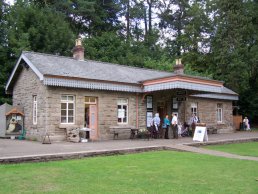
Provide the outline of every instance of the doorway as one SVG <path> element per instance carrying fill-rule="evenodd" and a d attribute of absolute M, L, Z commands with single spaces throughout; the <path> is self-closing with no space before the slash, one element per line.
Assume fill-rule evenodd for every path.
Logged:
<path fill-rule="evenodd" d="M 98 115 L 97 98 L 95 97 L 85 97 L 85 102 L 84 100 L 85 105 L 84 109 L 85 117 L 84 122 L 84 126 L 91 129 L 91 131 L 86 134 L 86 138 L 88 138 L 92 140 L 97 140 L 98 138 Z"/>
<path fill-rule="evenodd" d="M 159 114 L 161 121 L 162 123 L 167 113 L 166 112 L 167 110 L 166 109 L 165 102 L 158 102 L 157 105 L 157 111 Z"/>

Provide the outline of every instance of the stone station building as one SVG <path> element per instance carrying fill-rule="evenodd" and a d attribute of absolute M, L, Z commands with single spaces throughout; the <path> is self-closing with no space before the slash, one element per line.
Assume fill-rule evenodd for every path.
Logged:
<path fill-rule="evenodd" d="M 6 85 L 6 92 L 13 95 L 13 106 L 21 107 L 25 114 L 24 127 L 27 131 L 27 137 L 41 140 L 45 133 L 49 133 L 52 141 L 57 140 L 65 140 L 66 136 L 66 128 L 77 127 L 81 128 L 85 126 L 94 130 L 90 134 L 90 139 L 95 140 L 104 140 L 113 139 L 113 131 L 119 132 L 119 138 L 129 138 L 131 128 L 146 128 L 149 118 L 158 111 L 162 120 L 168 114 L 176 112 L 181 123 L 188 122 L 192 113 L 196 113 L 202 122 L 206 124 L 208 128 L 212 127 L 217 129 L 219 133 L 230 132 L 234 131 L 233 124 L 232 105 L 232 101 L 238 100 L 238 94 L 223 86 L 223 82 L 200 77 L 190 76 L 183 73 L 183 66 L 179 59 L 174 67 L 174 73 L 126 66 L 88 60 L 84 60 L 84 49 L 79 38 L 73 51 L 73 58 L 59 56 L 33 52 L 23 52 L 18 60 L 14 69 Z"/>

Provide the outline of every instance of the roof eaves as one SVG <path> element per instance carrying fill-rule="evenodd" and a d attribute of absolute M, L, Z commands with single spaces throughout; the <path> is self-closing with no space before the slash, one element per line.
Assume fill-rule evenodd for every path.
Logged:
<path fill-rule="evenodd" d="M 5 87 L 5 90 L 8 91 L 8 89 L 12 80 L 17 69 L 19 65 L 22 58 L 22 54 L 21 54 L 12 72 L 9 78 Z"/>
<path fill-rule="evenodd" d="M 166 76 L 159 77 L 152 79 L 142 80 L 138 82 L 141 83 L 149 81 L 153 81 L 156 80 L 169 78 L 172 77 L 176 77 L 176 76 L 180 77 L 184 77 L 198 79 L 210 81 L 216 82 L 224 84 L 224 81 L 215 80 L 204 77 L 197 76 L 193 76 L 184 74 L 183 75 L 179 74 L 175 74 L 176 73 L 170 72 L 174 74 L 174 75 Z"/>
<path fill-rule="evenodd" d="M 22 59 L 26 62 L 28 66 L 32 69 L 39 78 L 41 80 L 43 80 L 43 74 L 41 73 L 40 72 L 30 61 L 24 54 L 24 52 L 22 52 L 12 72 L 8 80 L 6 85 L 5 90 L 7 92 L 10 86 L 10 85 L 14 78 L 16 72 L 19 66 Z"/>
<path fill-rule="evenodd" d="M 140 83 L 133 83 L 123 82 L 113 81 L 101 79 L 97 79 L 83 78 L 79 77 L 65 76 L 58 75 L 48 74 L 44 74 L 43 76 L 47 78 L 58 78 L 70 80 L 78 80 L 82 81 L 80 80 L 87 81 L 100 82 L 113 83 L 122 84 L 131 85 L 140 86 L 138 85 L 142 86 L 141 85 Z"/>
<path fill-rule="evenodd" d="M 22 54 L 23 58 L 23 59 L 35 73 L 37 75 L 42 82 L 43 79 L 44 78 L 42 73 L 40 73 L 40 72 L 31 62 L 26 56 Z"/>

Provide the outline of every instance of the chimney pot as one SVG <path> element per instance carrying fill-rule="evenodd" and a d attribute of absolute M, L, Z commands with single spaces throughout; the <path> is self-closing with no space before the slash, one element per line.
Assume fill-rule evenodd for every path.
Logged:
<path fill-rule="evenodd" d="M 84 60 L 84 47 L 82 45 L 82 39 L 80 36 L 79 38 L 75 40 L 75 47 L 73 49 L 73 58 L 77 60 Z"/>
<path fill-rule="evenodd" d="M 174 66 L 174 73 L 179 74 L 184 74 L 184 66 L 181 61 L 181 58 L 177 59 L 176 60 L 176 64 Z"/>

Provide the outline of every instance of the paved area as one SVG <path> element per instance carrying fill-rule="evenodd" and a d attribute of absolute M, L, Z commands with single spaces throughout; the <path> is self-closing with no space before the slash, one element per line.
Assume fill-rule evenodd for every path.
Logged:
<path fill-rule="evenodd" d="M 162 149 L 170 149 L 183 151 L 187 151 L 218 156 L 248 160 L 253 160 L 258 161 L 258 157 L 247 157 L 216 151 L 208 150 L 198 147 L 197 147 L 200 143 L 193 142 L 192 138 L 188 137 L 176 139 L 156 139 L 146 140 L 142 139 L 126 140 L 118 140 L 95 142 L 80 143 L 60 142 L 61 143 L 44 144 L 37 142 L 20 140 L 0 139 L 0 163 L 9 163 L 5 161 L 15 162 L 22 161 L 20 162 L 29 161 L 38 161 L 51 160 L 69 158 L 77 158 L 98 155 L 120 154 L 124 153 L 142 151 Z M 231 142 L 238 141 L 238 142 L 245 141 L 258 141 L 258 131 L 254 132 L 239 132 L 231 134 L 215 134 L 209 135 L 209 140 L 207 144 L 214 144 Z"/>

